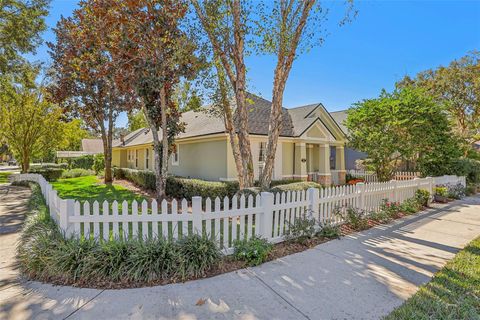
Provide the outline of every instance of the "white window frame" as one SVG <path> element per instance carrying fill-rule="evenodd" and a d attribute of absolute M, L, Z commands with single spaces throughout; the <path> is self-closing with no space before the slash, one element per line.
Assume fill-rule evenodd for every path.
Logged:
<path fill-rule="evenodd" d="M 150 150 L 151 149 L 147 148 L 146 147 L 144 155 L 145 157 L 144 162 L 144 166 L 147 171 L 150 167 Z"/>
<path fill-rule="evenodd" d="M 176 151 L 171 154 L 171 161 L 172 165 L 177 166 L 179 165 L 179 145 L 177 144 L 176 143 L 175 148 Z"/>
<path fill-rule="evenodd" d="M 257 163 L 258 163 L 258 176 L 260 177 L 264 168 L 265 164 L 265 158 L 266 154 L 267 142 L 259 142 L 259 147 Z"/>

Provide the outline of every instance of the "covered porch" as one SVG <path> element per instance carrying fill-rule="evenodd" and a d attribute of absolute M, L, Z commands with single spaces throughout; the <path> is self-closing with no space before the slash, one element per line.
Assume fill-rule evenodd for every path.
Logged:
<path fill-rule="evenodd" d="M 345 184 L 346 173 L 345 166 L 345 149 L 343 144 L 336 143 L 314 142 L 300 142 L 295 144 L 295 175 L 301 177 L 302 180 L 313 181 L 323 185 L 338 185 Z"/>

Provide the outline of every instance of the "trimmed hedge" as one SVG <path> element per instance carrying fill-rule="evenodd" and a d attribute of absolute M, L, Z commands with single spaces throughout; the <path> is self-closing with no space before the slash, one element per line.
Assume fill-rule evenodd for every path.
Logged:
<path fill-rule="evenodd" d="M 38 168 L 33 168 L 28 171 L 30 173 L 40 174 L 48 181 L 54 181 L 58 179 L 63 175 L 64 169 L 60 168 L 48 167 L 42 167 Z"/>
<path fill-rule="evenodd" d="M 193 196 L 209 197 L 213 199 L 217 197 L 223 198 L 226 196 L 231 197 L 237 193 L 238 189 L 238 182 L 218 182 L 169 176 L 167 179 L 166 192 L 167 196 L 180 199 L 184 198 L 190 201 Z M 155 190 L 156 182 L 154 171 L 144 170 L 140 170 L 121 168 L 114 168 L 114 177 L 117 179 L 126 179 L 148 190 Z"/>
<path fill-rule="evenodd" d="M 92 155 L 85 155 L 77 158 L 73 158 L 70 163 L 70 168 L 73 169 L 92 169 L 94 162 L 94 156 Z"/>
<path fill-rule="evenodd" d="M 310 182 L 302 181 L 304 182 L 300 182 L 292 183 L 288 184 L 278 185 L 270 189 L 269 191 L 274 193 L 278 192 L 293 191 L 299 191 L 306 190 L 310 188 L 316 188 L 320 189 L 323 187 L 319 184 L 314 182 Z"/>
<path fill-rule="evenodd" d="M 195 196 L 200 196 L 204 198 L 209 197 L 212 199 L 218 197 L 222 199 L 226 196 L 230 198 L 236 194 L 240 195 L 243 194 L 246 196 L 251 195 L 255 196 L 261 190 L 257 187 L 249 188 L 240 193 L 238 182 L 207 181 L 203 180 L 171 176 L 167 178 L 166 192 L 167 196 L 180 199 L 184 198 L 190 200 Z M 143 188 L 150 190 L 155 190 L 155 175 L 153 171 L 122 168 L 114 168 L 114 177 L 117 179 L 125 179 L 130 181 Z M 308 182 L 291 179 L 293 180 L 278 180 L 272 181 L 273 188 L 268 191 L 273 192 L 277 192 L 307 190 L 309 188 L 321 188 L 320 184 L 313 182 Z"/>

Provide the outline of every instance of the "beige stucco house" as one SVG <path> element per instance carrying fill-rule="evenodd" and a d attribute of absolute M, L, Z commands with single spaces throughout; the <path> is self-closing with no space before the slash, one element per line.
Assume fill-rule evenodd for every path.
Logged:
<path fill-rule="evenodd" d="M 346 137 L 340 126 L 325 109 L 321 103 L 283 110 L 283 124 L 278 143 L 273 175 L 273 179 L 298 179 L 316 181 L 322 184 L 341 184 L 345 182 L 345 149 Z M 213 116 L 201 111 L 183 113 L 181 119 L 186 125 L 186 131 L 180 134 L 176 140 L 176 153 L 169 158 L 169 172 L 174 175 L 211 180 L 232 181 L 236 179 L 236 169 L 228 135 L 225 131 L 223 119 Z M 118 167 L 153 170 L 153 160 L 152 135 L 149 129 L 143 128 L 129 134 L 115 143 L 113 149 L 113 165 Z M 258 178 L 262 169 L 268 131 L 268 124 L 271 102 L 254 95 L 249 95 L 249 129 L 254 166 L 255 178 Z"/>

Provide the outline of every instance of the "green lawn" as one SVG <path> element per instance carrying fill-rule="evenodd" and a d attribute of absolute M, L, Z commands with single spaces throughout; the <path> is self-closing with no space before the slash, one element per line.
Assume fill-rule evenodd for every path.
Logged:
<path fill-rule="evenodd" d="M 458 253 L 443 269 L 439 271 L 429 283 L 421 287 L 417 293 L 384 319 L 392 320 L 398 319 L 480 319 L 480 237 L 473 241 L 463 250 Z"/>
<path fill-rule="evenodd" d="M 8 176 L 12 174 L 12 172 L 0 172 L 0 183 L 8 183 Z"/>
<path fill-rule="evenodd" d="M 116 185 L 106 185 L 95 176 L 84 176 L 84 177 L 61 179 L 51 183 L 54 189 L 57 190 L 59 196 L 64 199 L 73 199 L 78 200 L 81 202 L 87 201 L 92 202 L 96 200 L 101 203 L 105 200 L 111 203 L 114 199 L 122 203 L 124 199 L 130 204 L 133 200 L 137 200 L 140 204 L 145 198 L 123 187 Z"/>

